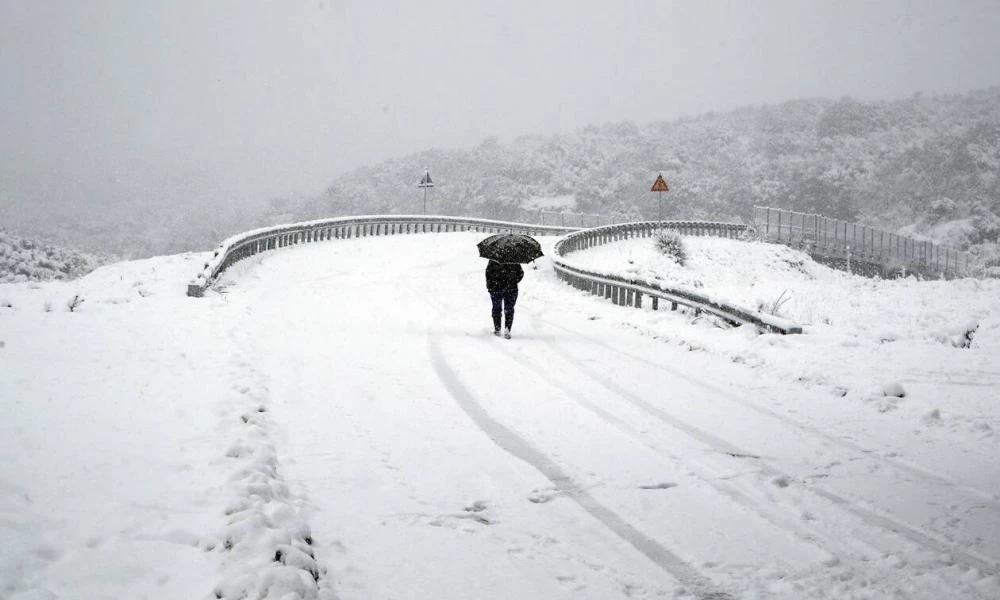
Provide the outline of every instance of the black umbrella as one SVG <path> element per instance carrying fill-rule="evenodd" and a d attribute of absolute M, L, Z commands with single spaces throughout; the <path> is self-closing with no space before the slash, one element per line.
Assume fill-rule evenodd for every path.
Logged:
<path fill-rule="evenodd" d="M 481 257 L 503 263 L 528 263 L 544 255 L 543 254 L 539 242 L 530 236 L 522 234 L 505 233 L 491 235 L 477 244 Z"/>

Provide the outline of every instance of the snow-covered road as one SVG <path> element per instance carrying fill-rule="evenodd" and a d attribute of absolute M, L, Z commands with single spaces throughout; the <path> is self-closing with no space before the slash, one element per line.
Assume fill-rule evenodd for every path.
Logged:
<path fill-rule="evenodd" d="M 395 238 L 296 248 L 236 273 L 228 301 L 247 315 L 233 332 L 247 362 L 269 377 L 268 388 L 282 432 L 281 457 L 285 479 L 312 508 L 307 519 L 343 598 L 553 598 L 571 591 L 594 598 L 670 596 L 682 589 L 698 597 L 959 597 L 989 597 L 995 590 L 996 557 L 1000 557 L 1000 521 L 994 476 L 952 480 L 945 459 L 929 466 L 912 464 L 866 442 L 836 435 L 768 407 L 771 397 L 741 391 L 759 375 L 723 360 L 691 361 L 687 351 L 581 317 L 574 292 L 559 288 L 549 268 L 527 272 L 511 342 L 491 336 L 481 261 L 469 251 L 477 236 L 458 234 L 419 239 Z"/>
<path fill-rule="evenodd" d="M 998 322 L 984 320 L 972 351 L 929 341 L 871 345 L 832 328 L 787 338 L 693 322 L 681 315 L 624 309 L 578 292 L 557 281 L 546 259 L 526 270 L 511 341 L 492 336 L 477 234 L 458 233 L 359 239 L 294 247 L 238 263 L 205 299 L 184 298 L 179 282 L 199 257 L 160 259 L 108 267 L 78 283 L 0 288 L 16 307 L 3 315 L 0 385 L 8 421 L 0 424 L 0 515 L 12 542 L 0 551 L 0 598 L 222 597 L 378 599 L 557 598 L 995 598 L 1000 596 L 1000 472 L 997 467 Z M 866 397 L 873 372 L 917 390 L 905 399 Z M 80 289 L 89 299 L 78 312 L 43 312 L 52 298 Z"/>

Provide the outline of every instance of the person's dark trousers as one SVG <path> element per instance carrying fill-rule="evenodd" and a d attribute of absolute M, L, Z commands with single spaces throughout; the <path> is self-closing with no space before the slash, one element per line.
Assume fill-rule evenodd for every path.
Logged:
<path fill-rule="evenodd" d="M 514 309 L 518 295 L 518 290 L 516 289 L 507 290 L 500 292 L 490 292 L 492 304 L 492 316 L 495 330 L 499 330 L 501 325 L 501 314 L 503 314 L 505 327 L 507 330 L 511 329 L 514 315 Z"/>

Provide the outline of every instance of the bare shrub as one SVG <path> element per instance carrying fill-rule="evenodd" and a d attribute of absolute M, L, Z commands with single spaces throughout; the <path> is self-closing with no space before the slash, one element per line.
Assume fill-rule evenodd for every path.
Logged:
<path fill-rule="evenodd" d="M 762 301 L 758 302 L 757 311 L 763 313 L 779 317 L 783 317 L 783 306 L 790 300 L 791 296 L 787 295 L 788 291 L 787 289 L 780 294 L 778 298 L 771 302 Z"/>
<path fill-rule="evenodd" d="M 77 294 L 67 302 L 67 307 L 70 312 L 74 312 L 81 306 L 84 301 L 84 299 L 81 295 Z"/>

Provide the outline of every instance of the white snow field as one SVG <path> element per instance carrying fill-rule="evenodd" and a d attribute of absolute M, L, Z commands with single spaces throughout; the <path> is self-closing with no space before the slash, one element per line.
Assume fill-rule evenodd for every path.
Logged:
<path fill-rule="evenodd" d="M 434 599 L 671 598 L 1000 599 L 1000 285 L 997 281 L 874 281 L 831 271 L 784 247 L 723 240 L 690 239 L 688 267 L 669 266 L 642 239 L 586 250 L 571 259 L 596 269 L 665 279 L 747 305 L 772 302 L 787 289 L 784 315 L 805 325 L 804 335 L 783 336 L 723 326 L 679 312 L 619 307 L 560 283 L 546 258 L 525 272 L 511 341 L 493 337 L 481 260 L 474 249 L 482 234 L 444 233 L 321 242 L 269 253 L 238 263 L 204 299 L 187 298 L 184 285 L 207 255 L 182 255 L 109 265 L 76 282 L 0 286 L 0 599 Z M 66 303 L 77 294 L 85 300 L 70 313 Z"/>

